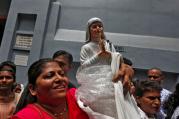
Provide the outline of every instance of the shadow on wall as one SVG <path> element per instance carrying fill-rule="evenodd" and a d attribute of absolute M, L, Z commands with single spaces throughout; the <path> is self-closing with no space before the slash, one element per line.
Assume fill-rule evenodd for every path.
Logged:
<path fill-rule="evenodd" d="M 9 10 L 10 6 L 12 0 L 1 0 L 0 3 L 0 45 L 2 40 L 3 35 L 6 22 Z"/>
<path fill-rule="evenodd" d="M 1 42 L 3 37 L 4 29 L 5 27 L 6 19 L 2 19 L 4 18 L 0 19 L 0 44 L 1 46 Z"/>

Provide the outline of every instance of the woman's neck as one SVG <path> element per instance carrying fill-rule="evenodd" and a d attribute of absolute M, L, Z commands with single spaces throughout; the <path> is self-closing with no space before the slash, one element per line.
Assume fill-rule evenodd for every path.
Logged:
<path fill-rule="evenodd" d="M 48 113 L 54 116 L 54 117 L 67 117 L 68 108 L 66 100 L 64 101 L 61 102 L 61 103 L 53 105 L 48 104 L 38 103 L 36 104 L 38 105 L 42 108 Z M 67 118 L 63 118 L 65 119 Z"/>

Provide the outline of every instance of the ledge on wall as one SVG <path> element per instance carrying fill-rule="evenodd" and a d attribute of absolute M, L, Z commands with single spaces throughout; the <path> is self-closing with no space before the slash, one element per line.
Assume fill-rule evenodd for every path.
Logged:
<path fill-rule="evenodd" d="M 161 37 L 155 36 L 136 35 L 132 34 L 113 33 L 109 32 L 105 32 L 107 39 L 109 39 L 114 45 L 123 46 L 131 47 L 144 48 L 154 49 L 170 51 L 174 51 L 179 52 L 179 46 L 178 48 L 179 40 L 178 38 Z M 80 42 L 84 43 L 85 37 L 85 31 L 76 30 L 64 29 L 58 29 L 55 36 L 54 40 L 60 40 L 69 41 Z"/>

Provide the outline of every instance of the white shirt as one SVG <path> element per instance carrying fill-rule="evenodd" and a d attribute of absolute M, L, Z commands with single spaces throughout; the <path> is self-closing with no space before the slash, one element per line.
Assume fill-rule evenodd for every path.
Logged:
<path fill-rule="evenodd" d="M 139 108 L 138 108 L 140 113 L 140 117 L 142 117 L 139 119 L 154 119 L 156 118 L 151 118 L 146 115 L 146 113 Z"/>

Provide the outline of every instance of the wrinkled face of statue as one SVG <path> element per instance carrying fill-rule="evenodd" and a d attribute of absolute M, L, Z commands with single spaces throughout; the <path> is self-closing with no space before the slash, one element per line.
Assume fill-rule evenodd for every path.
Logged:
<path fill-rule="evenodd" d="M 100 38 L 102 38 L 104 33 L 103 32 L 103 26 L 101 22 L 94 22 L 90 27 L 90 32 L 91 40 L 96 41 L 98 42 Z"/>

